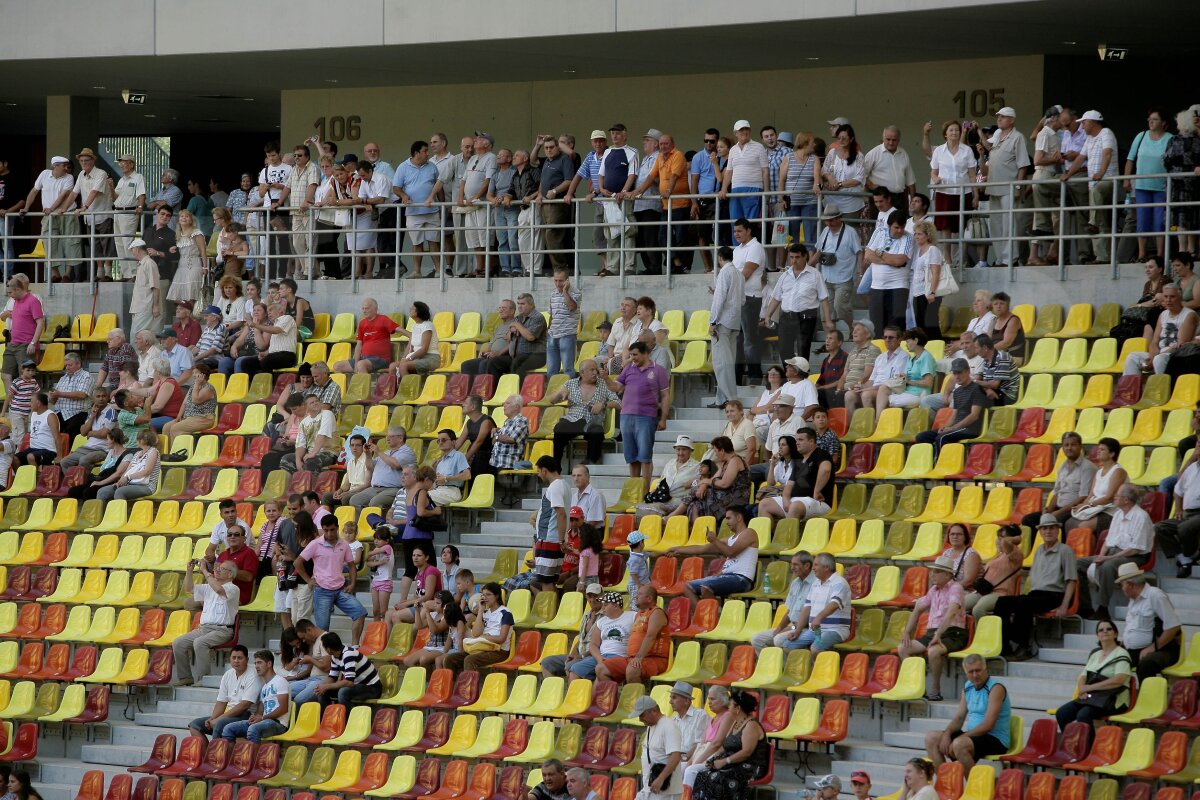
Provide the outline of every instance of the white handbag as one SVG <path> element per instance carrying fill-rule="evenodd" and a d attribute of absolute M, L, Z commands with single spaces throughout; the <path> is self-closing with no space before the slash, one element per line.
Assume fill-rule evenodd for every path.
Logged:
<path fill-rule="evenodd" d="M 936 297 L 943 297 L 957 293 L 960 288 L 953 274 L 953 270 L 949 264 L 943 263 L 940 272 L 938 284 L 934 292 Z M 930 275 L 927 267 L 926 276 L 926 285 L 930 284 Z"/>

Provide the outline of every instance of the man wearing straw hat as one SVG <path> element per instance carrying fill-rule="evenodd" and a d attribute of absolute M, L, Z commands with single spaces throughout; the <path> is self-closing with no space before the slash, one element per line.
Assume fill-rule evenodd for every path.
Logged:
<path fill-rule="evenodd" d="M 1121 564 L 1115 580 L 1129 601 L 1125 617 L 1126 625 L 1123 637 L 1124 646 L 1129 653 L 1140 682 L 1157 675 L 1178 661 L 1181 648 L 1181 622 L 1169 598 L 1162 589 L 1148 584 L 1145 572 L 1133 562 Z"/>
<path fill-rule="evenodd" d="M 900 642 L 898 653 L 901 659 L 924 654 L 928 659 L 928 671 L 931 675 L 931 688 L 925 698 L 930 701 L 941 700 L 940 686 L 947 653 L 962 650 L 968 643 L 963 586 L 952 579 L 955 570 L 953 558 L 942 555 L 929 566 L 929 588 L 926 595 L 917 601 Z M 926 633 L 918 638 L 913 638 L 917 621 L 921 613 L 928 611 L 928 624 Z"/>

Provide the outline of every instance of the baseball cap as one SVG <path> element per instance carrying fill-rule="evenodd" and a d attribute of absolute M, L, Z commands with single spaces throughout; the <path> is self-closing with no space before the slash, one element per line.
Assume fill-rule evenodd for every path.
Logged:
<path fill-rule="evenodd" d="M 136 159 L 134 155 L 126 153 L 118 157 L 118 162 L 122 162 L 127 161 L 136 165 Z"/>
<path fill-rule="evenodd" d="M 785 143 L 790 145 L 794 144 L 794 136 L 791 132 L 785 131 L 779 133 L 777 137 L 780 142 Z"/>
<path fill-rule="evenodd" d="M 599 139 L 603 139 L 607 140 L 607 136 L 605 132 L 599 129 L 594 129 L 591 133 L 590 138 L 591 140 Z"/>
<path fill-rule="evenodd" d="M 745 128 L 750 128 L 751 126 L 748 120 L 740 119 L 735 122 L 733 127 L 735 131 Z"/>
<path fill-rule="evenodd" d="M 475 136 L 483 138 L 489 142 L 489 144 L 494 146 L 495 142 L 493 135 L 487 132 L 483 131 L 476 131 Z"/>
<path fill-rule="evenodd" d="M 37 363 L 35 360 L 26 358 L 22 361 L 20 366 L 23 368 L 28 367 L 37 367 Z"/>
<path fill-rule="evenodd" d="M 847 117 L 843 116 L 838 116 L 832 119 L 826 121 L 828 125 L 832 126 L 851 125 L 850 121 Z"/>
<path fill-rule="evenodd" d="M 220 315 L 222 314 L 221 310 L 218 306 L 214 305 L 210 305 L 205 308 L 203 313 L 208 314 Z"/>
<path fill-rule="evenodd" d="M 569 518 L 577 518 L 581 519 L 584 518 L 584 513 L 582 508 L 578 506 L 571 506 L 569 513 Z"/>
<path fill-rule="evenodd" d="M 998 111 L 995 116 L 1006 116 L 1015 118 L 1016 112 L 1014 108 L 1009 106 L 1005 106 Z"/>
<path fill-rule="evenodd" d="M 61 156 L 55 156 L 50 159 L 50 163 L 53 165 L 60 164 L 71 164 L 70 160 L 65 157 Z"/>
<path fill-rule="evenodd" d="M 831 774 L 821 777 L 816 781 L 815 786 L 817 789 L 834 788 L 840 792 L 841 788 L 841 783 L 840 778 L 836 775 Z"/>
<path fill-rule="evenodd" d="M 797 356 L 789 359 L 786 359 L 784 363 L 806 373 L 810 371 L 810 362 L 804 357 Z"/>
<path fill-rule="evenodd" d="M 164 328 L 163 328 L 159 335 L 159 338 L 177 337 L 177 333 L 173 327 L 169 326 Z"/>
<path fill-rule="evenodd" d="M 1103 115 L 1097 110 L 1087 110 L 1081 117 L 1081 120 L 1101 122 L 1104 120 Z"/>
<path fill-rule="evenodd" d="M 598 583 L 591 583 L 586 586 L 585 595 L 594 595 L 598 596 L 603 594 L 603 587 Z"/>
<path fill-rule="evenodd" d="M 662 132 L 655 128 L 650 128 L 643 137 L 652 139 L 656 141 L 661 140 Z"/>
<path fill-rule="evenodd" d="M 960 372 L 969 371 L 970 365 L 966 358 L 954 358 L 951 363 L 951 372 Z"/>
<path fill-rule="evenodd" d="M 622 123 L 616 123 L 610 126 L 610 131 L 625 131 L 627 130 L 626 126 Z"/>
<path fill-rule="evenodd" d="M 141 248 L 147 247 L 147 243 L 142 238 L 137 238 L 132 241 L 129 245 L 128 249 Z"/>
<path fill-rule="evenodd" d="M 642 543 L 648 538 L 640 531 L 632 531 L 627 538 L 627 542 L 631 547 Z"/>
<path fill-rule="evenodd" d="M 863 770 L 856 770 L 851 773 L 850 780 L 853 783 L 861 783 L 870 784 L 871 780 L 869 774 Z"/>

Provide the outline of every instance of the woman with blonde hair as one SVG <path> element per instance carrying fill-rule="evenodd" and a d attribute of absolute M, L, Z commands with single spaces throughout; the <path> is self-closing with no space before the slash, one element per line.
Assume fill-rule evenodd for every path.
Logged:
<path fill-rule="evenodd" d="M 1200 121 L 1200 104 L 1195 104 L 1177 114 L 1176 122 L 1179 133 L 1168 142 L 1162 158 L 1165 171 L 1172 173 L 1189 173 L 1200 176 L 1200 131 L 1197 126 Z M 1175 250 L 1196 254 L 1197 236 L 1193 233 L 1187 233 L 1200 227 L 1200 206 L 1186 204 L 1200 200 L 1200 177 L 1181 177 L 1172 179 L 1170 187 L 1170 199 L 1173 206 L 1174 218 L 1166 222 L 1181 231 L 1179 245 Z"/>
<path fill-rule="evenodd" d="M 194 302 L 199 299 L 204 281 L 204 277 L 207 267 L 207 244 L 204 234 L 198 229 L 194 215 L 185 209 L 179 213 L 176 232 L 176 247 L 179 257 L 175 275 L 167 293 L 167 298 L 177 303 L 185 301 Z"/>
<path fill-rule="evenodd" d="M 820 187 L 821 159 L 814 154 L 815 140 L 812 132 L 802 131 L 795 134 L 793 150 L 787 154 L 780 165 L 778 183 L 785 191 L 779 202 L 780 210 L 786 209 L 789 220 L 789 233 L 793 242 L 815 243 L 816 239 L 817 204 L 816 197 Z M 798 237 L 803 227 L 804 239 Z"/>
<path fill-rule="evenodd" d="M 937 233 L 934 223 L 928 220 L 921 220 L 914 226 L 914 252 L 910 294 L 916 326 L 922 329 L 931 340 L 942 338 L 939 316 L 942 299 L 935 293 L 942 278 L 942 271 L 950 268 L 945 262 L 942 252 L 936 245 Z"/>
<path fill-rule="evenodd" d="M 220 308 L 222 313 L 222 321 L 226 328 L 227 332 L 234 332 L 244 324 L 246 317 L 246 305 L 242 298 L 242 284 L 240 278 L 230 275 L 224 275 L 218 282 L 215 288 L 213 304 Z"/>
<path fill-rule="evenodd" d="M 218 207 L 213 209 L 211 213 L 212 225 L 212 232 L 209 238 L 207 254 L 216 259 L 216 264 L 223 264 L 225 256 L 225 250 L 228 241 L 225 232 L 228 225 L 232 224 L 232 215 L 228 208 Z"/>

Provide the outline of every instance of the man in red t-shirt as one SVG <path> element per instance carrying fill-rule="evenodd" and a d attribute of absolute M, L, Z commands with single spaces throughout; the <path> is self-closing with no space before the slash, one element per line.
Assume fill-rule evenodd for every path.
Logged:
<path fill-rule="evenodd" d="M 398 326 L 390 317 L 378 314 L 378 303 L 372 298 L 364 298 L 361 307 L 363 318 L 358 322 L 357 339 L 351 359 L 337 362 L 333 371 L 346 374 L 355 372 L 367 374 L 384 369 L 394 360 L 392 350 L 391 335 Z"/>
<path fill-rule="evenodd" d="M 259 567 L 259 560 L 256 551 L 246 546 L 246 532 L 241 525 L 236 524 L 227 527 L 226 535 L 228 540 L 228 548 L 217 557 L 217 563 L 228 561 L 234 563 L 238 570 L 233 582 L 238 587 L 240 594 L 240 604 L 246 604 L 251 601 L 254 587 L 254 583 Z"/>

